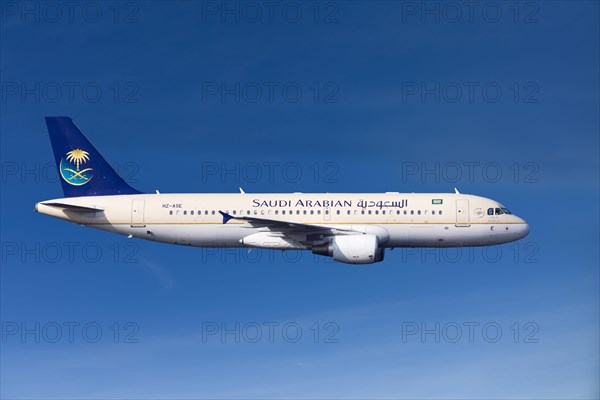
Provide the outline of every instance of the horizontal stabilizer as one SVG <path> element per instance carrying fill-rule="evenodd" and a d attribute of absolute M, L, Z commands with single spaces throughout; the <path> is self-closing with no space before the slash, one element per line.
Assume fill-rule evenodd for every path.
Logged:
<path fill-rule="evenodd" d="M 49 206 L 58 208 L 62 208 L 68 211 L 72 211 L 76 212 L 85 213 L 102 212 L 105 210 L 101 208 L 73 205 L 69 204 L 53 202 L 50 203 L 40 203 L 47 206 Z"/>

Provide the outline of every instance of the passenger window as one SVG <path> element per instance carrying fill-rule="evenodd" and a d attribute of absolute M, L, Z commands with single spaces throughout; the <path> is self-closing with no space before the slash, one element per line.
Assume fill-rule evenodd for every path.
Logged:
<path fill-rule="evenodd" d="M 213 214 L 211 215 L 215 215 L 215 211 L 213 209 L 211 213 Z"/>
<path fill-rule="evenodd" d="M 410 213 L 412 215 L 414 215 L 414 210 L 411 210 Z"/>
<path fill-rule="evenodd" d="M 337 213 L 338 216 L 340 214 L 340 210 L 337 210 L 336 214 Z"/>
<path fill-rule="evenodd" d="M 420 215 L 421 214 L 421 210 L 418 210 L 417 214 Z"/>
<path fill-rule="evenodd" d="M 396 214 L 397 213 L 398 216 L 400 214 L 400 210 L 397 210 Z"/>
<path fill-rule="evenodd" d="M 194 211 L 192 209 L 190 212 L 191 215 L 194 215 Z"/>
<path fill-rule="evenodd" d="M 370 210 L 368 210 L 368 214 L 371 215 L 372 211 Z"/>
<path fill-rule="evenodd" d="M 173 210 L 170 210 L 169 213 L 169 215 L 173 215 Z"/>
<path fill-rule="evenodd" d="M 442 211 L 440 209 L 439 214 L 440 215 L 442 215 Z"/>
<path fill-rule="evenodd" d="M 303 214 L 306 215 L 307 214 L 307 210 L 303 210 Z"/>
<path fill-rule="evenodd" d="M 275 210 L 275 215 L 278 215 L 278 210 Z"/>
<path fill-rule="evenodd" d="M 432 215 L 435 215 L 435 210 L 432 210 Z"/>
<path fill-rule="evenodd" d="M 364 215 L 365 213 L 365 211 L 363 210 L 361 210 L 361 214 Z"/>

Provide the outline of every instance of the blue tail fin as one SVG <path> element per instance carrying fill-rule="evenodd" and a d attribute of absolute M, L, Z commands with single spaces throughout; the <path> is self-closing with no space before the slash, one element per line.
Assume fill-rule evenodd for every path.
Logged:
<path fill-rule="evenodd" d="M 108 163 L 101 155 L 69 117 L 45 117 L 46 122 L 65 197 L 131 194 L 137 194 L 141 193 L 127 184 Z"/>

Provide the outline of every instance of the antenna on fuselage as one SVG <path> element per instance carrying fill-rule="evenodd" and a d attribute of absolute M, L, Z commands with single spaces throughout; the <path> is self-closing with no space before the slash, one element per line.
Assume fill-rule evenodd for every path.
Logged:
<path fill-rule="evenodd" d="M 245 194 L 245 191 L 240 187 L 239 186 L 240 194 Z"/>
<path fill-rule="evenodd" d="M 460 194 L 457 188 L 454 188 L 455 192 L 455 194 Z"/>

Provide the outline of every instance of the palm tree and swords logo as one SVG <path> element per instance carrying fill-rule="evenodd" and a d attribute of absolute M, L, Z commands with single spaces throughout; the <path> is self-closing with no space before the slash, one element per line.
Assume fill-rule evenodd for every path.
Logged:
<path fill-rule="evenodd" d="M 92 179 L 93 175 L 87 173 L 93 170 L 93 168 L 89 168 L 79 169 L 82 165 L 89 161 L 90 157 L 88 152 L 80 149 L 75 149 L 66 153 L 66 158 L 61 159 L 60 168 L 60 172 L 63 179 L 68 183 L 75 186 L 80 186 L 85 184 Z"/>

